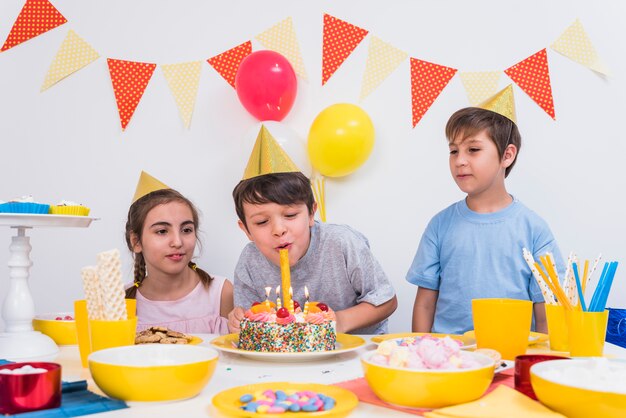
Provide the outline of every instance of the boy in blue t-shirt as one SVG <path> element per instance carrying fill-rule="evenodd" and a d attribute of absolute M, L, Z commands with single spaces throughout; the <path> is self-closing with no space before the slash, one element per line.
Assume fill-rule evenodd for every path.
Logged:
<path fill-rule="evenodd" d="M 413 309 L 412 328 L 414 332 L 432 332 L 458 334 L 473 329 L 471 300 L 478 298 L 510 298 L 534 301 L 534 320 L 536 332 L 548 332 L 542 293 L 522 255 L 522 249 L 527 248 L 537 260 L 548 251 L 553 254 L 560 276 L 564 271 L 563 261 L 555 240 L 546 222 L 507 192 L 504 180 L 514 165 L 521 145 L 521 137 L 515 122 L 512 88 L 509 86 L 479 106 L 461 109 L 451 116 L 446 126 L 450 152 L 449 161 L 451 174 L 459 188 L 468 195 L 465 199 L 450 206 L 433 217 L 423 235 L 406 279 L 418 287 Z"/>

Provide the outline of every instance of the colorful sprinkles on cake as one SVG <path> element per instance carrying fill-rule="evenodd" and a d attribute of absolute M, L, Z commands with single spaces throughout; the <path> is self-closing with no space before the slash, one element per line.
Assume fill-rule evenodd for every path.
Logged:
<path fill-rule="evenodd" d="M 313 391 L 275 390 L 268 389 L 263 391 L 258 391 L 253 394 L 245 394 L 240 397 L 241 409 L 248 412 L 263 413 L 307 412 L 327 411 L 333 409 L 336 402 L 334 398 Z"/>
<path fill-rule="evenodd" d="M 312 324 L 296 322 L 285 325 L 274 323 L 251 321 L 244 318 L 240 324 L 239 348 L 247 351 L 268 352 L 305 352 L 334 350 L 336 342 L 336 333 L 332 323 Z"/>

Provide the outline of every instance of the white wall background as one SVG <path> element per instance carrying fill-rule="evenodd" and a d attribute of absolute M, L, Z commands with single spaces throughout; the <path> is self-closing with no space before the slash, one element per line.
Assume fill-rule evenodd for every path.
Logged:
<path fill-rule="evenodd" d="M 241 176 L 259 123 L 240 106 L 235 92 L 205 61 L 191 130 L 185 130 L 161 70 L 157 69 L 126 131 L 122 133 L 105 57 L 162 64 L 204 60 L 250 39 L 288 16 L 292 16 L 310 81 L 300 80 L 295 106 L 283 122 L 305 139 L 314 116 L 331 103 L 358 101 L 369 39 L 364 40 L 323 88 L 321 84 L 322 16 L 326 12 L 361 27 L 415 57 L 466 71 L 503 70 L 549 45 L 579 17 L 599 53 L 611 68 L 614 76 L 605 79 L 548 48 L 548 56 L 557 118 L 555 122 L 524 93 L 515 86 L 518 119 L 524 142 L 518 163 L 508 180 L 509 190 L 548 221 L 564 253 L 574 250 L 583 258 L 592 259 L 601 251 L 606 260 L 624 261 L 626 226 L 623 216 L 625 136 L 626 62 L 623 45 L 626 34 L 626 3 L 615 1 L 547 1 L 502 2 L 494 0 L 454 1 L 248 1 L 210 2 L 198 0 L 110 0 L 106 1 L 52 0 L 69 23 L 0 54 L 0 201 L 30 193 L 43 203 L 67 199 L 80 201 L 92 208 L 92 215 L 101 219 L 85 229 L 35 229 L 28 232 L 33 248 L 30 284 L 38 313 L 71 309 L 73 300 L 82 297 L 80 267 L 95 263 L 96 253 L 116 247 L 124 254 L 124 276 L 131 281 L 131 260 L 123 240 L 124 219 L 142 168 L 191 198 L 201 210 L 203 247 L 198 263 L 210 272 L 230 277 L 246 238 L 237 227 L 231 192 Z M 408 60 L 361 104 L 376 126 L 376 143 L 371 158 L 352 176 L 327 181 L 328 222 L 350 224 L 368 236 L 374 252 L 396 287 L 400 306 L 391 319 L 391 331 L 409 330 L 415 289 L 403 280 L 426 224 L 435 213 L 463 196 L 449 175 L 443 127 L 450 113 L 469 104 L 457 74 L 414 130 L 411 126 L 409 67 Z M 101 54 L 101 58 L 43 93 L 38 92 L 48 68 L 68 30 L 73 29 Z M 0 275 L 0 300 L 4 300 L 8 283 L 8 248 L 13 231 L 0 228 Z M 25 1 L 21 0 L 0 1 L 0 40 L 4 40 Z M 619 267 L 608 305 L 625 307 L 626 266 Z M 503 73 L 500 88 L 511 82 Z M 263 49 L 254 39 L 253 49 Z"/>

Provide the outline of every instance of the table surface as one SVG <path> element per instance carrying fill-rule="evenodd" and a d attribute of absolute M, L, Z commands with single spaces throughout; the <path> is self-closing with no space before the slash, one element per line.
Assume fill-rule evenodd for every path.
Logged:
<path fill-rule="evenodd" d="M 212 396 L 226 389 L 246 384 L 280 381 L 331 384 L 362 377 L 363 373 L 359 358 L 364 354 L 375 349 L 376 345 L 370 341 L 371 336 L 362 335 L 365 345 L 354 351 L 301 362 L 271 362 L 261 361 L 236 354 L 220 352 L 220 356 L 214 375 L 199 395 L 191 399 L 174 402 L 128 402 L 130 408 L 97 414 L 104 417 L 149 417 L 154 418 L 165 417 L 169 418 L 178 416 L 188 418 L 213 416 L 217 415 L 211 404 Z M 88 380 L 89 389 L 96 393 L 102 394 L 93 381 L 88 370 L 81 367 L 77 346 L 63 346 L 55 361 L 63 366 L 63 379 L 68 381 Z M 397 417 L 410 417 L 415 415 L 360 402 L 350 417 L 370 417 L 374 416 Z M 626 358 L 626 349 L 606 342 L 605 355 Z M 210 341 L 218 336 L 211 334 L 197 334 L 203 340 L 200 345 L 211 346 Z M 547 347 L 531 346 L 528 352 L 546 352 Z"/>

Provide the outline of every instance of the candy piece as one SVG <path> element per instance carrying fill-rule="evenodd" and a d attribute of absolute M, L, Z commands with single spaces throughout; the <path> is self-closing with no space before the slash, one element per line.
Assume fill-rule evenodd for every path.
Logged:
<path fill-rule="evenodd" d="M 277 390 L 275 393 L 275 395 L 276 399 L 282 401 L 287 399 L 287 396 L 285 392 L 281 390 Z"/>
<path fill-rule="evenodd" d="M 257 412 L 259 405 L 255 402 L 250 402 L 243 407 L 244 410 L 250 412 Z"/>
<path fill-rule="evenodd" d="M 289 406 L 289 411 L 295 412 L 299 412 L 301 409 L 301 407 L 296 403 L 293 404 Z"/>
<path fill-rule="evenodd" d="M 308 404 L 301 406 L 302 411 L 309 412 L 313 412 L 318 411 L 318 407 L 314 405 Z"/>
<path fill-rule="evenodd" d="M 268 408 L 267 413 L 284 413 L 286 409 L 278 406 L 272 406 Z"/>
<path fill-rule="evenodd" d="M 260 405 L 256 408 L 256 412 L 259 413 L 265 413 L 269 410 L 270 406 L 266 405 Z"/>
<path fill-rule="evenodd" d="M 253 400 L 253 395 L 249 394 L 245 394 L 240 397 L 240 402 L 245 403 L 249 402 Z"/>

